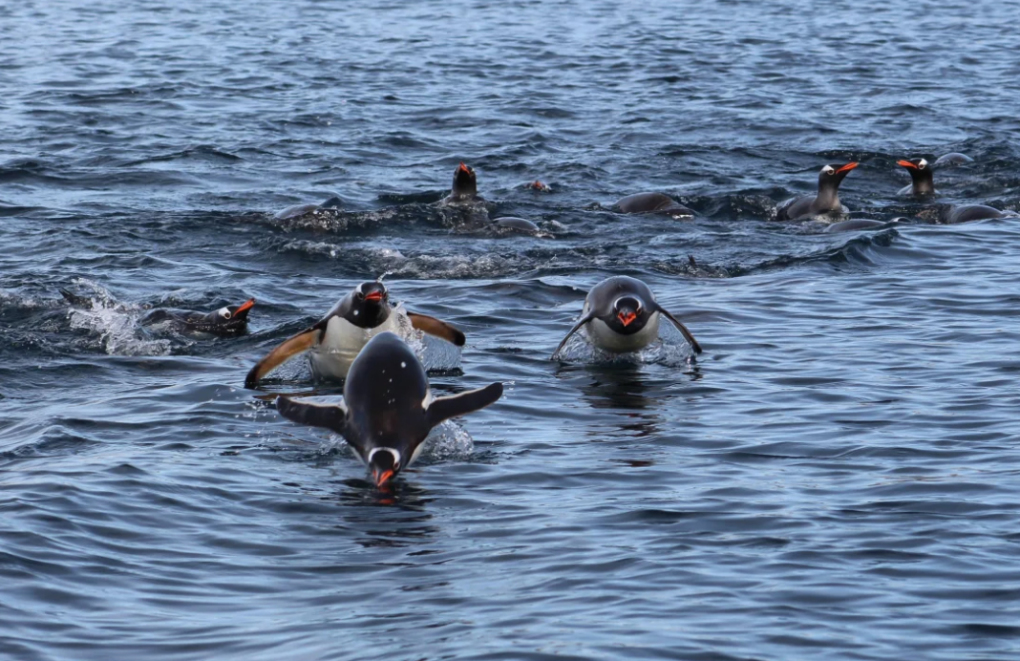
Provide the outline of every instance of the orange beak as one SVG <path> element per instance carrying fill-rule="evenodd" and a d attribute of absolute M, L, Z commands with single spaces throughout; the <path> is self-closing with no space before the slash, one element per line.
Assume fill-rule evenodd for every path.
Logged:
<path fill-rule="evenodd" d="M 905 159 L 897 160 L 897 165 L 908 168 L 913 169 L 919 169 L 917 165 Z"/>
<path fill-rule="evenodd" d="M 836 170 L 836 173 L 844 172 L 849 171 L 859 166 L 859 162 L 851 162 L 842 166 Z"/>
<path fill-rule="evenodd" d="M 382 292 L 378 291 L 373 291 L 365 295 L 365 300 L 374 301 L 380 301 L 384 298 Z"/>
<path fill-rule="evenodd" d="M 235 315 L 245 312 L 250 309 L 255 305 L 255 299 L 253 298 L 248 300 L 238 307 L 234 314 Z"/>
<path fill-rule="evenodd" d="M 637 314 L 633 312 L 618 312 L 618 318 L 626 328 L 631 323 L 637 318 Z"/>
<path fill-rule="evenodd" d="M 394 475 L 394 471 L 390 470 L 386 470 L 381 473 L 376 473 L 374 476 L 376 483 L 377 487 L 381 487 L 385 485 Z"/>
<path fill-rule="evenodd" d="M 470 169 L 462 162 L 460 162 L 458 170 L 470 174 Z"/>

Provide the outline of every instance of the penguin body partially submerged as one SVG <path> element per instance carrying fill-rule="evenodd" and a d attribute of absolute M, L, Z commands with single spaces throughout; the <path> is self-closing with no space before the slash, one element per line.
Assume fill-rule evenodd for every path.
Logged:
<path fill-rule="evenodd" d="M 807 196 L 791 199 L 781 204 L 777 211 L 777 220 L 796 220 L 824 214 L 841 213 L 848 213 L 848 209 L 842 205 L 838 196 L 838 189 L 840 184 L 850 171 L 859 166 L 857 161 L 838 166 L 826 165 L 820 170 L 818 180 L 818 194 L 814 196 Z"/>
<path fill-rule="evenodd" d="M 307 351 L 313 375 L 317 378 L 338 380 L 346 378 L 349 368 L 360 351 L 376 335 L 383 332 L 400 332 L 400 322 L 396 309 L 389 304 L 388 291 L 382 282 L 374 281 L 360 284 L 333 307 L 325 317 L 308 329 L 287 339 L 256 364 L 246 376 L 245 388 L 256 388 L 260 380 L 272 370 L 297 355 Z M 406 312 L 410 326 L 462 347 L 466 341 L 463 333 L 454 327 L 430 316 Z"/>
<path fill-rule="evenodd" d="M 394 333 L 382 332 L 371 339 L 351 365 L 344 387 L 344 402 L 339 405 L 319 405 L 300 402 L 284 397 L 277 397 L 277 409 L 282 416 L 295 422 L 329 429 L 343 436 L 359 457 L 369 468 L 377 486 L 382 486 L 417 459 L 430 430 L 445 420 L 484 408 L 499 399 L 503 392 L 502 383 L 493 383 L 483 388 L 445 397 L 433 398 L 425 370 L 412 350 Z"/>
<path fill-rule="evenodd" d="M 656 214 L 669 215 L 675 217 L 692 217 L 696 215 L 694 211 L 678 203 L 670 196 L 657 192 L 634 194 L 621 199 L 613 205 L 613 210 L 626 214 Z"/>
<path fill-rule="evenodd" d="M 594 345 L 602 349 L 615 353 L 637 351 L 651 344 L 658 336 L 660 317 L 664 316 L 680 331 L 696 353 L 702 353 L 702 348 L 687 328 L 671 314 L 657 303 L 654 295 L 644 282 L 627 276 L 614 276 L 600 282 L 591 289 L 586 297 L 581 317 L 556 348 L 552 357 L 556 357 L 573 334 L 583 327 Z"/>
<path fill-rule="evenodd" d="M 239 305 L 227 306 L 208 313 L 193 311 L 167 309 L 156 309 L 142 319 L 142 325 L 171 324 L 179 331 L 206 333 L 221 336 L 235 336 L 245 333 L 247 329 L 248 314 L 255 304 L 255 299 L 251 299 Z"/>

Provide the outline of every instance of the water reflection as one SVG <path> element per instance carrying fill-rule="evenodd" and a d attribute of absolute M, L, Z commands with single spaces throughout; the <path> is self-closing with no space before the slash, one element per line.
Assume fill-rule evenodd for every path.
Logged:
<path fill-rule="evenodd" d="M 439 528 L 429 523 L 433 518 L 426 508 L 434 499 L 427 490 L 410 481 L 406 474 L 380 488 L 371 481 L 363 478 L 350 478 L 343 480 L 338 496 L 343 506 L 343 517 L 348 529 L 353 533 L 353 541 L 365 548 L 418 546 L 423 542 L 432 538 L 439 532 Z"/>

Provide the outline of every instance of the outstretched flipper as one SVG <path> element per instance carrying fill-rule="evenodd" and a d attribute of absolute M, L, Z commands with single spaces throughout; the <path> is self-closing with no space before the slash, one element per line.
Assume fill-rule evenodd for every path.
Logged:
<path fill-rule="evenodd" d="M 330 405 L 325 405 L 297 402 L 286 397 L 280 396 L 276 400 L 277 410 L 282 416 L 292 421 L 305 425 L 325 428 L 345 436 L 347 409 L 344 404 Z"/>
<path fill-rule="evenodd" d="M 429 404 L 426 414 L 428 427 L 434 427 L 447 419 L 482 409 L 497 401 L 503 395 L 503 384 L 497 382 L 482 388 L 464 392 L 455 395 L 436 398 Z"/>
<path fill-rule="evenodd" d="M 248 373 L 245 380 L 245 387 L 249 389 L 255 389 L 262 377 L 294 356 L 311 348 L 315 342 L 317 336 L 321 331 L 314 327 L 289 338 L 277 347 L 255 365 Z"/>
<path fill-rule="evenodd" d="M 585 324 L 595 318 L 595 313 L 589 313 L 581 318 L 571 329 L 560 343 L 552 354 L 551 359 L 555 359 L 572 335 L 576 332 Z"/>
<path fill-rule="evenodd" d="M 658 312 L 664 316 L 680 331 L 696 353 L 701 355 L 702 351 L 702 348 L 687 328 L 669 312 L 660 306 L 657 307 Z"/>
<path fill-rule="evenodd" d="M 464 346 L 466 341 L 465 336 L 460 330 L 447 323 L 430 316 L 412 312 L 407 312 L 408 316 L 414 328 L 447 341 L 457 346 Z"/>

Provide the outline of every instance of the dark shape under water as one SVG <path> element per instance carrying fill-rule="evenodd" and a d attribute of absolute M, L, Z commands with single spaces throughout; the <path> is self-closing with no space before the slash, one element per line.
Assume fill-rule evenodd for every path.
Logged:
<path fill-rule="evenodd" d="M 694 211 L 680 204 L 669 196 L 662 193 L 653 192 L 635 194 L 622 198 L 613 205 L 613 210 L 627 214 L 642 214 L 647 213 L 668 215 L 676 217 L 692 217 L 696 215 Z"/>

